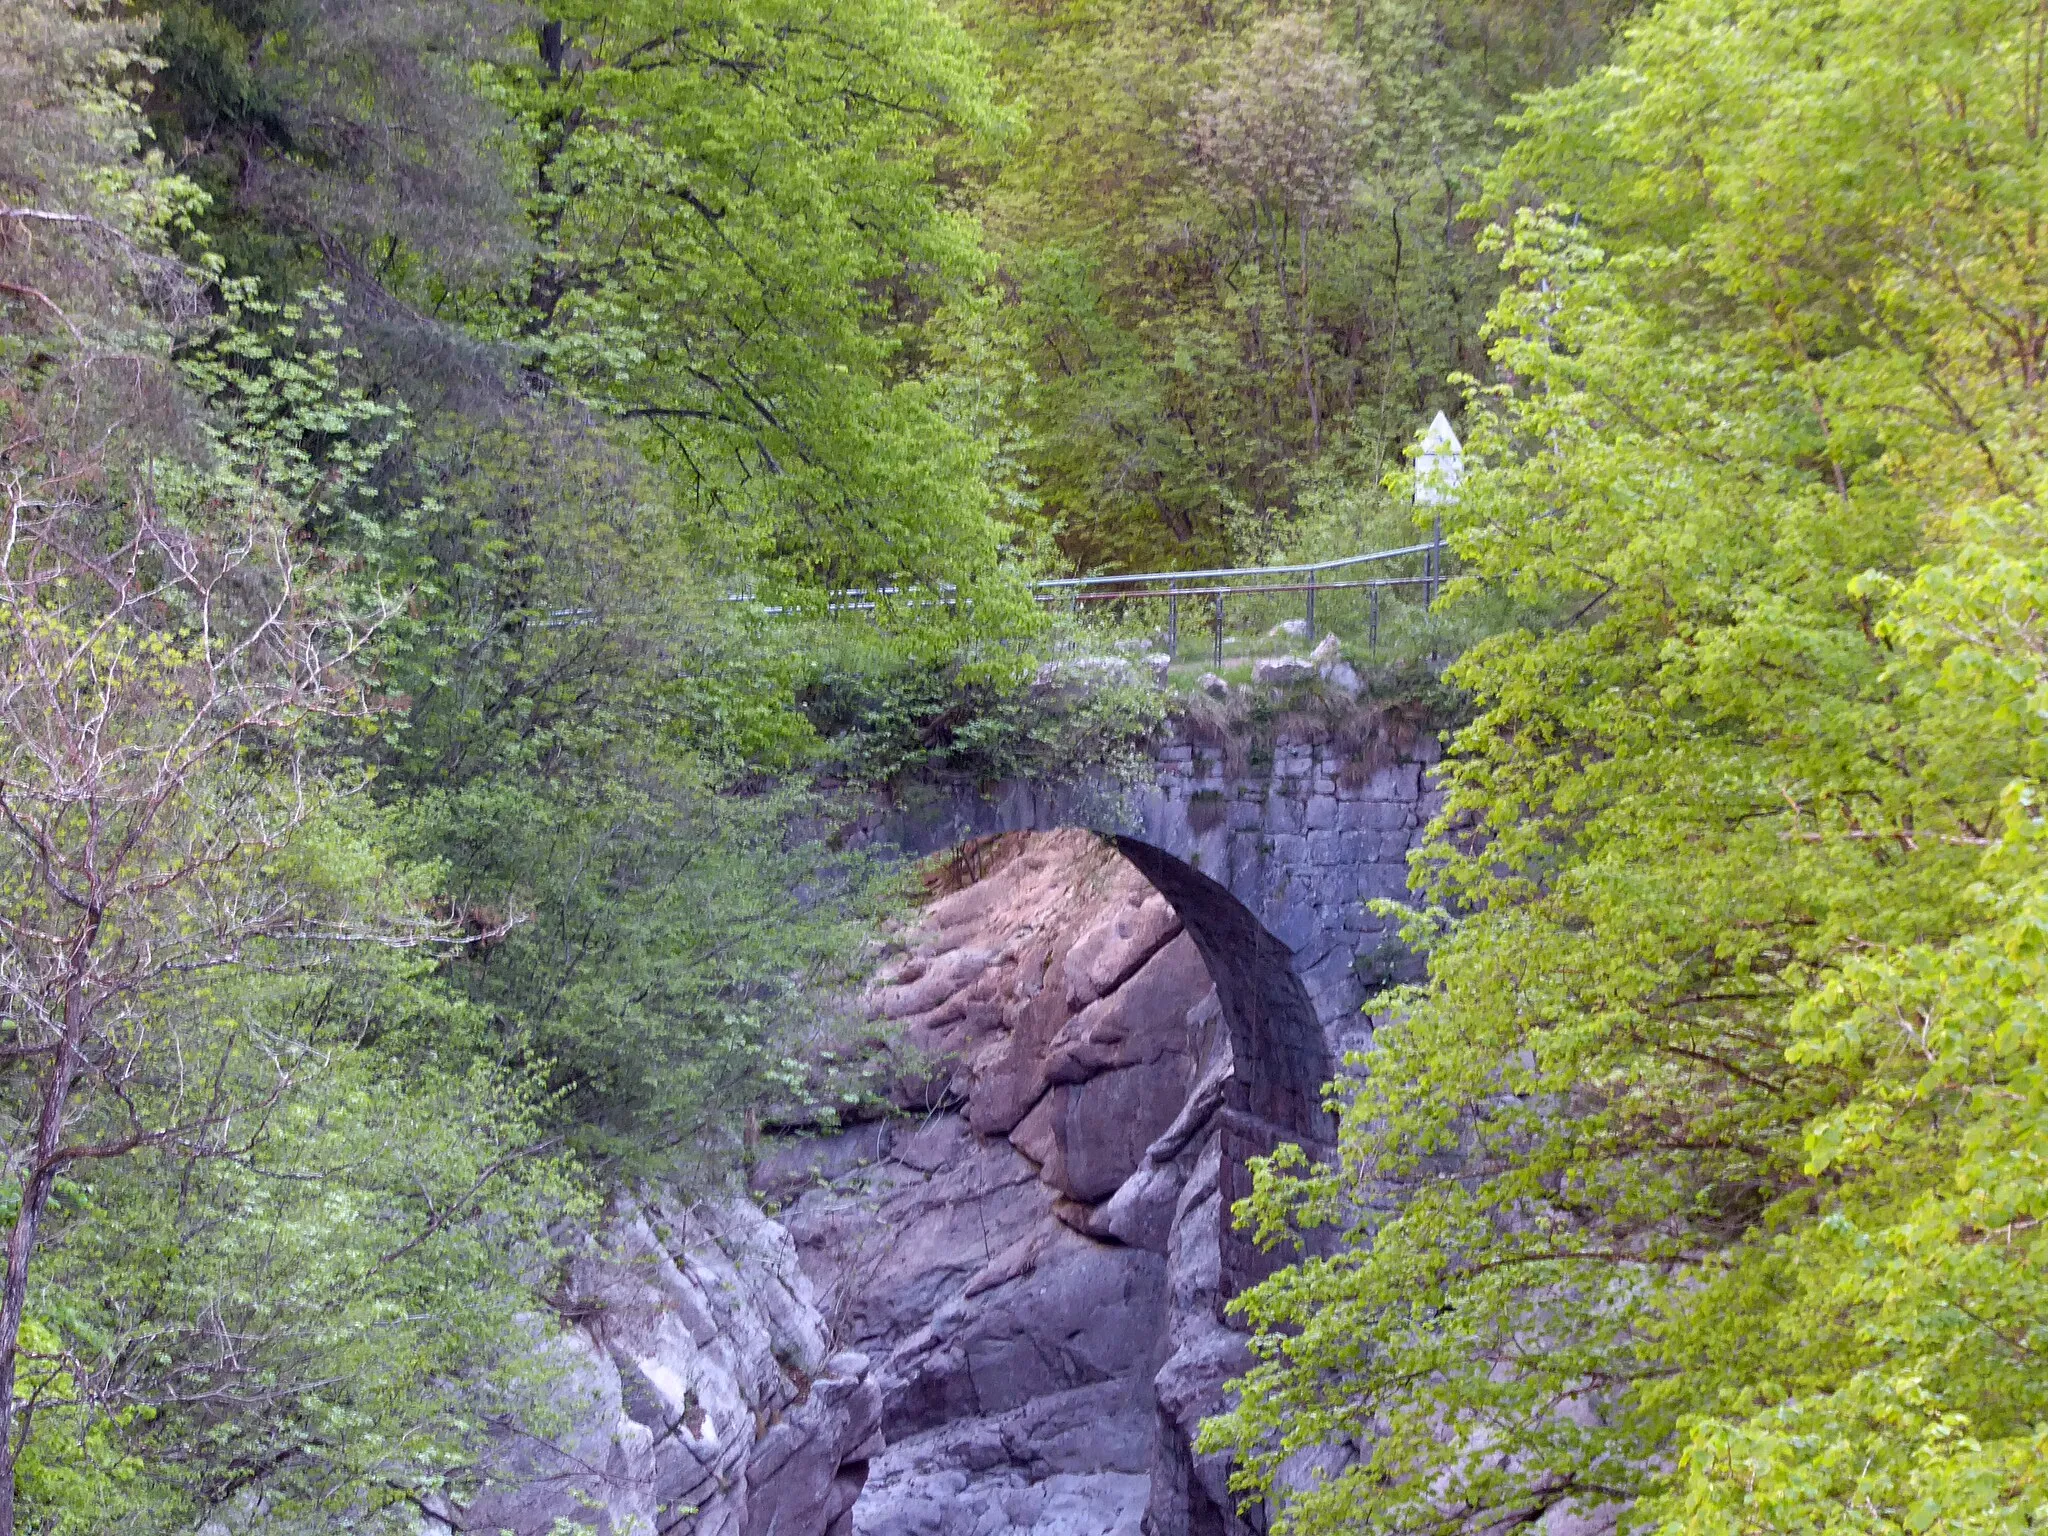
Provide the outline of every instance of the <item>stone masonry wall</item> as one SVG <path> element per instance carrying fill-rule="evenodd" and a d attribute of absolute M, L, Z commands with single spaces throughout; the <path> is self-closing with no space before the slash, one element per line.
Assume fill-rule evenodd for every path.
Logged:
<path fill-rule="evenodd" d="M 1176 729 L 1156 744 L 1149 780 L 1129 788 L 1092 783 L 1047 786 L 1014 780 L 988 789 L 966 784 L 932 784 L 910 805 L 876 814 L 868 835 L 922 857 L 992 833 L 1078 826 L 1146 843 L 1223 885 L 1289 952 L 1335 1059 L 1362 1046 L 1370 1031 L 1359 1007 L 1376 984 L 1420 975 L 1419 965 L 1396 948 L 1395 923 L 1366 910 L 1373 898 L 1407 898 L 1408 856 L 1437 807 L 1428 778 L 1441 753 L 1428 732 L 1403 745 L 1371 751 L 1283 736 L 1265 753 L 1197 741 Z"/>
<path fill-rule="evenodd" d="M 1364 1043 L 1361 1013 L 1373 968 L 1416 976 L 1413 962 L 1382 953 L 1395 941 L 1395 923 L 1368 911 L 1368 900 L 1407 898 L 1408 860 L 1436 806 L 1425 780 L 1441 754 L 1427 735 L 1380 762 L 1333 745 L 1280 739 L 1268 763 L 1231 771 L 1223 748 L 1170 739 L 1156 751 L 1157 778 L 1130 796 L 1139 837 L 1224 884 L 1289 951 L 1336 1057 Z"/>

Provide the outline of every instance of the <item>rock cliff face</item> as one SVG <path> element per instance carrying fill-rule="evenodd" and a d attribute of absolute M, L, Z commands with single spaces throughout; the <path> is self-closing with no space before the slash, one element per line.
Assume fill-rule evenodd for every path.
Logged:
<path fill-rule="evenodd" d="M 1247 1249 L 1225 1231 L 1246 1153 L 1301 1111 L 1299 1086 L 1237 1050 L 1305 1049 L 1320 1062 L 1363 1038 L 1347 989 L 1325 980 L 1309 1001 L 1293 967 L 1309 951 L 1259 918 L 1197 869 L 1237 863 L 1246 829 L 1231 793 L 1179 862 L 1160 848 L 1076 830 L 1013 831 L 972 843 L 866 995 L 868 1010 L 915 1048 L 892 1118 L 821 1137 L 767 1143 L 755 1168 L 753 1202 L 623 1208 L 570 1269 L 563 1348 L 573 1369 L 559 1436 L 507 1442 L 507 1485 L 470 1506 L 439 1510 L 443 1530 L 551 1533 L 558 1519 L 612 1533 L 706 1536 L 1238 1536 L 1251 1528 L 1234 1512 L 1224 1464 L 1192 1453 L 1194 1431 L 1250 1356 L 1221 1318 L 1224 1299 L 1246 1279 Z M 1286 763 L 1268 799 L 1356 796 L 1380 822 L 1369 866 L 1394 863 L 1424 821 L 1422 764 L 1405 762 L 1340 785 L 1321 762 Z M 1284 900 L 1287 877 L 1250 867 L 1234 879 L 1269 905 Z M 1256 941 L 1218 943 L 1219 917 L 1197 910 L 1220 894 Z M 1196 807 L 1205 769 L 1191 757 L 1163 771 Z M 1345 883 L 1317 899 L 1358 901 L 1369 878 L 1337 865 Z M 1282 1004 L 1300 1017 L 1263 1045 Z M 1249 971 L 1278 963 L 1283 995 Z"/>
<path fill-rule="evenodd" d="M 950 1536 L 1012 1531 L 1058 1536 L 1149 1530 L 1165 1536 L 1235 1530 L 1220 1466 L 1197 1464 L 1186 1448 L 1195 1423 L 1219 1404 L 1221 1382 L 1246 1362 L 1242 1342 L 1218 1322 L 1218 1117 L 1232 1060 L 1214 985 L 1172 908 L 1134 868 L 1092 834 L 1011 834 L 984 848 L 981 878 L 930 905 L 905 957 L 878 979 L 870 1005 L 940 1064 L 935 1113 L 780 1150 L 757 1173 L 765 1192 L 790 1201 L 781 1213 L 837 1344 L 872 1358 L 886 1441 L 853 1512 L 853 1530 L 875 1536 Z"/>
<path fill-rule="evenodd" d="M 748 1200 L 728 1200 L 679 1210 L 661 1204 L 623 1205 L 570 1262 L 557 1306 L 571 1322 L 544 1346 L 559 1353 L 555 1424 L 528 1424 L 504 1436 L 490 1491 L 471 1502 L 432 1501 L 426 1530 L 541 1534 L 587 1526 L 610 1536 L 689 1532 L 696 1536 L 848 1533 L 865 1461 L 879 1450 L 881 1401 L 866 1357 L 833 1347 L 788 1232 Z"/>

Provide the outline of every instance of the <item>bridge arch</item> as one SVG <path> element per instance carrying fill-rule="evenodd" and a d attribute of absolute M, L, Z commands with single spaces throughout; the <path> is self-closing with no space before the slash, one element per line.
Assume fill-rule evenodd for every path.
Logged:
<path fill-rule="evenodd" d="M 1228 1110 L 1255 1120 L 1274 1132 L 1314 1142 L 1327 1142 L 1335 1134 L 1321 1103 L 1322 1088 L 1333 1074 L 1333 1062 L 1315 1006 L 1295 969 L 1293 951 L 1268 930 L 1229 889 L 1172 854 L 1126 834 L 1111 834 L 1109 840 L 1174 908 L 1210 974 L 1232 1042 L 1233 1076 L 1224 1101 Z"/>
<path fill-rule="evenodd" d="M 1189 862 L 1137 836 L 1066 823 L 970 837 L 949 851 L 940 901 L 964 901 L 939 918 L 939 931 L 984 920 L 992 902 L 1025 944 L 1051 942 L 1048 950 L 1005 951 L 939 940 L 932 953 L 961 955 L 969 975 L 1010 964 L 1012 977 L 983 992 L 981 1020 L 1005 1019 L 993 1052 L 973 1042 L 990 1038 L 972 1003 L 914 1016 L 941 1021 L 928 1045 L 976 1064 L 952 1077 L 949 1091 L 964 1094 L 966 1118 L 984 1134 L 1008 1134 L 1067 1202 L 1065 1219 L 1088 1233 L 1166 1253 L 1183 1183 L 1213 1152 L 1215 1197 L 1200 1224 L 1218 1251 L 1214 1281 L 1224 1301 L 1266 1275 L 1280 1262 L 1231 1226 L 1226 1212 L 1251 1190 L 1248 1161 L 1292 1142 L 1321 1157 L 1332 1151 L 1336 1128 L 1321 1099 L 1335 1068 L 1326 1033 L 1291 950 L 1228 888 Z M 1083 905 L 1063 940 L 1037 926 L 1081 890 L 1100 891 L 1104 906 Z M 942 975 L 941 992 L 960 985 L 937 961 L 904 969 L 910 989 Z M 1094 885 L 1085 846 L 1125 871 L 1108 889 Z M 1067 1023 L 1054 1030 L 1037 997 L 1061 995 Z M 1170 1100 L 1158 1096 L 1177 1059 L 1188 1062 Z M 928 1006 L 934 993 L 911 990 L 894 1005 Z M 1183 1017 L 1194 975 L 1207 996 Z M 1066 956 L 1042 973 L 1037 968 L 1047 956 Z M 1053 907 L 1033 905 L 1064 889 Z M 989 897 L 969 897 L 988 881 Z"/>
<path fill-rule="evenodd" d="M 906 784 L 876 806 L 855 835 L 921 858 L 997 833 L 1082 828 L 1138 847 L 1132 862 L 1145 865 L 1144 847 L 1206 878 L 1236 898 L 1250 918 L 1291 955 L 1290 967 L 1311 1003 L 1332 1061 L 1369 1043 L 1365 1006 L 1374 992 L 1392 982 L 1419 979 L 1423 965 L 1399 945 L 1396 922 L 1371 910 L 1373 898 L 1408 899 L 1409 855 L 1420 843 L 1438 802 L 1432 779 L 1439 752 L 1434 736 L 1414 732 L 1378 745 L 1284 739 L 1242 752 L 1173 734 L 1154 742 L 1152 771 L 1135 783 L 1015 779 L 992 784 L 936 776 Z M 1185 887 L 1185 878 L 1160 865 L 1163 877 Z"/>
<path fill-rule="evenodd" d="M 1251 1191 L 1247 1161 L 1289 1141 L 1325 1154 L 1334 1142 L 1334 1123 L 1322 1108 L 1322 1092 L 1344 1054 L 1370 1043 L 1370 996 L 1386 983 L 1419 977 L 1422 963 L 1399 946 L 1395 922 L 1370 910 L 1372 898 L 1407 896 L 1408 858 L 1434 811 L 1435 740 L 1420 733 L 1372 748 L 1338 741 L 1277 739 L 1258 751 L 1232 751 L 1170 733 L 1153 744 L 1153 772 L 1136 784 L 1018 779 L 993 785 L 935 777 L 902 786 L 877 808 L 857 835 L 915 858 L 938 854 L 996 834 L 1084 829 L 1107 841 L 1173 908 L 1211 978 L 1231 1043 L 1232 1070 L 1211 1125 L 1221 1138 L 1218 1189 L 1223 1210 Z M 1223 1221 L 1220 1233 L 1222 1290 L 1226 1298 L 1270 1272 L 1276 1262 Z"/>
<path fill-rule="evenodd" d="M 1234 1203 L 1252 1193 L 1249 1160 L 1291 1142 L 1316 1155 L 1328 1155 L 1336 1138 L 1334 1119 L 1322 1108 L 1322 1091 L 1336 1070 L 1317 1011 L 1295 967 L 1295 955 L 1227 888 L 1172 854 L 1128 835 L 1112 834 L 1109 841 L 1174 908 L 1212 979 L 1231 1042 L 1232 1070 L 1212 1126 L 1219 1141 L 1218 1300 L 1225 1301 L 1271 1274 L 1285 1256 L 1264 1252 L 1228 1218 Z"/>

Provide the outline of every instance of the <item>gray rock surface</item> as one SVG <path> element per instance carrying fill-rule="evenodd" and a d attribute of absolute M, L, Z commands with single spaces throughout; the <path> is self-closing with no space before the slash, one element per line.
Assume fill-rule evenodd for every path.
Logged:
<path fill-rule="evenodd" d="M 781 1213 L 837 1345 L 872 1357 L 885 1441 L 851 1514 L 862 1536 L 967 1536 L 1014 1531 L 1070 1536 L 1193 1531 L 1191 1498 L 1218 1536 L 1242 1530 L 1206 1493 L 1185 1440 L 1243 1358 L 1216 1348 L 1219 1253 L 1216 1128 L 1233 1070 L 1215 986 L 1170 906 L 1125 862 L 1086 833 L 1030 834 L 994 851 L 979 881 L 934 901 L 867 998 L 873 1015 L 898 1021 L 941 1065 L 960 1109 L 892 1126 L 880 1146 L 870 1128 L 763 1159 L 770 1180 L 802 1168 L 812 1181 Z M 1161 1399 L 1155 1377 L 1176 1360 L 1172 1399 Z"/>
<path fill-rule="evenodd" d="M 1155 1430 L 1151 1404 L 1125 1379 L 1037 1397 L 1007 1412 L 959 1420 L 904 1438 L 877 1461 L 854 1517 L 854 1530 L 865 1536 L 998 1536 L 1011 1531 L 1041 1536 L 1138 1536 L 1149 1497 Z"/>
<path fill-rule="evenodd" d="M 828 1359 L 804 1399 L 756 1443 L 746 1466 L 747 1504 L 743 1536 L 788 1536 L 847 1528 L 849 1514 L 865 1486 L 867 1462 L 882 1451 L 882 1393 L 869 1377 L 869 1359 L 858 1352 L 844 1352 Z"/>
<path fill-rule="evenodd" d="M 837 1346 L 871 1358 L 885 1440 L 850 1516 L 861 1536 L 970 1536 L 1010 1530 L 1062 1535 L 1245 1536 L 1223 1458 L 1193 1453 L 1199 1423 L 1226 1406 L 1228 1382 L 1251 1364 L 1245 1340 L 1221 1321 L 1226 1296 L 1251 1277 L 1243 1239 L 1226 1231 L 1227 1205 L 1243 1191 L 1243 1157 L 1272 1143 L 1239 1071 L 1214 979 L 1172 905 L 1099 837 L 1070 830 L 1008 834 L 976 851 L 977 880 L 932 901 L 866 998 L 872 1015 L 894 1022 L 937 1066 L 951 1108 L 878 1132 L 870 1127 L 763 1159 L 764 1179 L 808 1178 L 782 1213 Z M 1361 860 L 1400 861 L 1422 823 L 1423 763 L 1408 758 L 1357 768 L 1322 747 L 1277 749 L 1264 793 L 1219 784 L 1229 816 L 1211 821 L 1191 857 L 1263 837 L 1269 868 L 1302 882 L 1261 905 L 1279 915 L 1309 903 L 1308 923 L 1364 896 Z M 1308 1019 L 1333 1052 L 1357 1041 L 1333 968 Z M 1162 765 L 1160 796 L 1190 795 L 1217 783 L 1215 758 L 1186 753 Z M 1333 966 L 1366 929 L 1355 925 L 1295 949 L 1291 963 Z M 1311 850 L 1336 837 L 1347 852 L 1323 889 Z M 1237 819 L 1238 805 L 1257 804 L 1264 825 Z"/>
<path fill-rule="evenodd" d="M 1306 681 L 1317 675 L 1317 664 L 1305 658 L 1284 656 L 1259 658 L 1253 661 L 1253 679 L 1256 684 L 1284 686 Z"/>
<path fill-rule="evenodd" d="M 1364 685 L 1362 678 L 1349 662 L 1340 658 L 1320 664 L 1318 674 L 1326 685 L 1354 699 L 1363 691 Z"/>
<path fill-rule="evenodd" d="M 788 1232 L 744 1199 L 676 1209 L 655 1202 L 622 1206 L 571 1260 L 559 1306 L 569 1321 L 550 1344 L 566 1371 L 556 1399 L 561 1426 L 555 1433 L 509 1432 L 482 1495 L 459 1505 L 445 1502 L 429 1511 L 428 1532 L 511 1532 L 518 1536 L 551 1536 L 561 1522 L 613 1536 L 820 1536 L 848 1529 L 848 1514 L 880 1442 L 882 1395 L 864 1355 L 828 1350 L 826 1329 Z"/>

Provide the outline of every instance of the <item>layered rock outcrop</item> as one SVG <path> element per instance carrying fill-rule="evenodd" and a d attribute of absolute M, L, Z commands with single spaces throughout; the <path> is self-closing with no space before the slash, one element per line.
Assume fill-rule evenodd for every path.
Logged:
<path fill-rule="evenodd" d="M 844 1536 L 870 1457 L 880 1450 L 882 1402 L 866 1356 L 834 1347 L 789 1234 L 749 1200 L 735 1199 L 677 1209 L 658 1202 L 623 1206 L 569 1261 L 557 1306 L 570 1325 L 548 1336 L 558 1374 L 552 1419 L 507 1430 L 486 1491 L 470 1501 L 436 1498 L 426 1508 L 428 1532 L 506 1532 L 535 1536 L 586 1526 L 606 1536 Z"/>
<path fill-rule="evenodd" d="M 1238 1536 L 1262 1522 L 1238 1516 L 1221 1462 L 1193 1454 L 1194 1432 L 1250 1360 L 1243 1338 L 1224 1323 L 1224 1302 L 1267 1264 L 1227 1224 L 1249 1154 L 1320 1133 L 1314 1090 L 1334 1060 L 1370 1039 L 1358 1001 L 1411 965 L 1362 901 L 1400 893 L 1406 855 L 1427 819 L 1429 743 L 1371 761 L 1327 747 L 1281 746 L 1267 762 L 1234 768 L 1223 752 L 1170 742 L 1134 816 L 1148 834 L 1015 830 L 971 841 L 865 997 L 869 1013 L 904 1045 L 895 1116 L 826 1136 L 768 1143 L 753 1173 L 757 1203 L 626 1207 L 569 1270 L 565 1432 L 512 1446 L 509 1485 L 467 1507 L 441 1509 L 443 1529 L 543 1535 L 560 1519 L 617 1536 L 996 1536 Z M 999 818 L 1030 827 L 1063 814 L 1056 801 L 1009 792 Z"/>
<path fill-rule="evenodd" d="M 869 1004 L 936 1065 L 925 1117 L 781 1149 L 756 1172 L 765 1192 L 790 1202 L 780 1211 L 838 1343 L 873 1358 L 887 1442 L 853 1511 L 853 1529 L 869 1536 L 965 1536 L 1014 1531 L 1063 1536 L 1237 1531 L 1222 1466 L 1200 1464 L 1188 1449 L 1195 1424 L 1221 1404 L 1221 1383 L 1248 1363 L 1242 1340 L 1219 1322 L 1221 1117 L 1234 1062 L 1216 987 L 1174 909 L 1108 842 L 1073 830 L 1008 836 L 979 848 L 979 879 L 929 905 L 902 958 L 879 977 Z"/>

